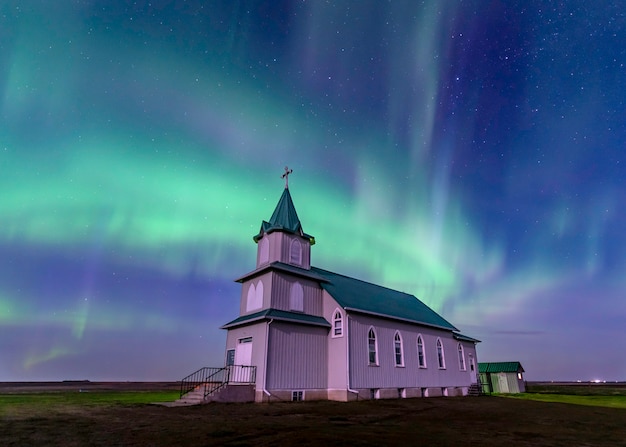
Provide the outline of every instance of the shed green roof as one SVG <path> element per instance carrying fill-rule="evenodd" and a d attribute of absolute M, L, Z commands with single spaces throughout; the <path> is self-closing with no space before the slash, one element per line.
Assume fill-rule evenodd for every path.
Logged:
<path fill-rule="evenodd" d="M 300 235 L 308 239 L 312 245 L 315 243 L 314 237 L 303 232 L 301 223 L 299 219 L 288 188 L 285 188 L 273 213 L 269 221 L 263 221 L 259 233 L 252 238 L 257 242 L 262 238 L 263 234 L 270 233 L 274 231 L 282 231 Z"/>
<path fill-rule="evenodd" d="M 221 329 L 227 329 L 233 327 L 249 324 L 259 321 L 272 319 L 281 321 L 327 327 L 332 327 L 323 317 L 294 312 L 290 312 L 276 309 L 266 309 L 252 314 L 241 316 L 236 319 L 221 326 Z"/>
<path fill-rule="evenodd" d="M 479 373 L 491 373 L 508 372 L 510 373 L 525 372 L 520 362 L 515 361 L 513 362 L 500 362 L 478 363 Z"/>
<path fill-rule="evenodd" d="M 456 331 L 458 330 L 450 323 L 414 296 L 409 294 L 384 287 L 314 267 L 310 270 L 327 280 L 319 284 L 346 310 L 415 323 Z"/>

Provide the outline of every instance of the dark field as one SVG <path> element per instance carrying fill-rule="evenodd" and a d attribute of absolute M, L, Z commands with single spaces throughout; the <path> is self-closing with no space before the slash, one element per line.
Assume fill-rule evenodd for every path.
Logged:
<path fill-rule="evenodd" d="M 241 446 L 300 445 L 349 446 L 353 445 L 506 446 L 626 446 L 626 409 L 544 402 L 491 396 L 368 401 L 350 403 L 314 402 L 258 404 L 210 404 L 201 406 L 168 408 L 147 403 L 153 401 L 175 400 L 177 384 L 90 384 L 70 383 L 35 387 L 30 384 L 0 385 L 0 446 L 163 446 L 186 445 L 201 446 L 220 445 Z M 601 388 L 592 386 L 586 393 L 624 398 L 626 390 L 623 386 Z M 530 392 L 568 392 L 568 388 L 548 388 L 547 384 L 530 387 Z M 579 387 L 574 392 L 582 393 L 584 389 Z"/>

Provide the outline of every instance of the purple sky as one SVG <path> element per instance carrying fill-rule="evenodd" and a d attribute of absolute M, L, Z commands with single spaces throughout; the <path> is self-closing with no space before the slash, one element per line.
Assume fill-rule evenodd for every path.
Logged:
<path fill-rule="evenodd" d="M 626 20 L 621 2 L 475 1 L 243 1 L 187 2 L 61 1 L 52 9 L 45 1 L 7 1 L 0 8 L 0 381 L 85 379 L 96 380 L 177 380 L 203 366 L 223 365 L 225 332 L 217 328 L 238 315 L 240 286 L 232 280 L 254 268 L 256 246 L 251 238 L 274 209 L 284 186 L 280 178 L 284 165 L 294 168 L 289 187 L 305 231 L 315 236 L 313 265 L 414 294 L 466 334 L 479 339 L 478 361 L 522 361 L 528 380 L 626 380 L 626 357 L 615 354 L 626 345 L 626 235 L 625 188 Z"/>

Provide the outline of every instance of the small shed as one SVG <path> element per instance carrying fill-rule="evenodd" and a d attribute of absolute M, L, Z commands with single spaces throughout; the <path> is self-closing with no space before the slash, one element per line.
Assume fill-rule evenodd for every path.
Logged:
<path fill-rule="evenodd" d="M 478 363 L 480 379 L 484 393 L 518 393 L 525 392 L 525 382 L 523 376 L 524 370 L 520 362 L 515 361 L 511 362 L 500 362 Z"/>

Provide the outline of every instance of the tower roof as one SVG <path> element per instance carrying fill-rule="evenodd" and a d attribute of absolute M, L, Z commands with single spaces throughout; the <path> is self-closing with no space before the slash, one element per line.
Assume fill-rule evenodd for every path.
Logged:
<path fill-rule="evenodd" d="M 254 241 L 258 242 L 264 234 L 276 231 L 281 231 L 299 235 L 308 239 L 313 245 L 315 242 L 314 237 L 303 232 L 301 223 L 299 219 L 288 188 L 286 186 L 269 221 L 263 221 L 259 233 L 253 237 Z"/>

